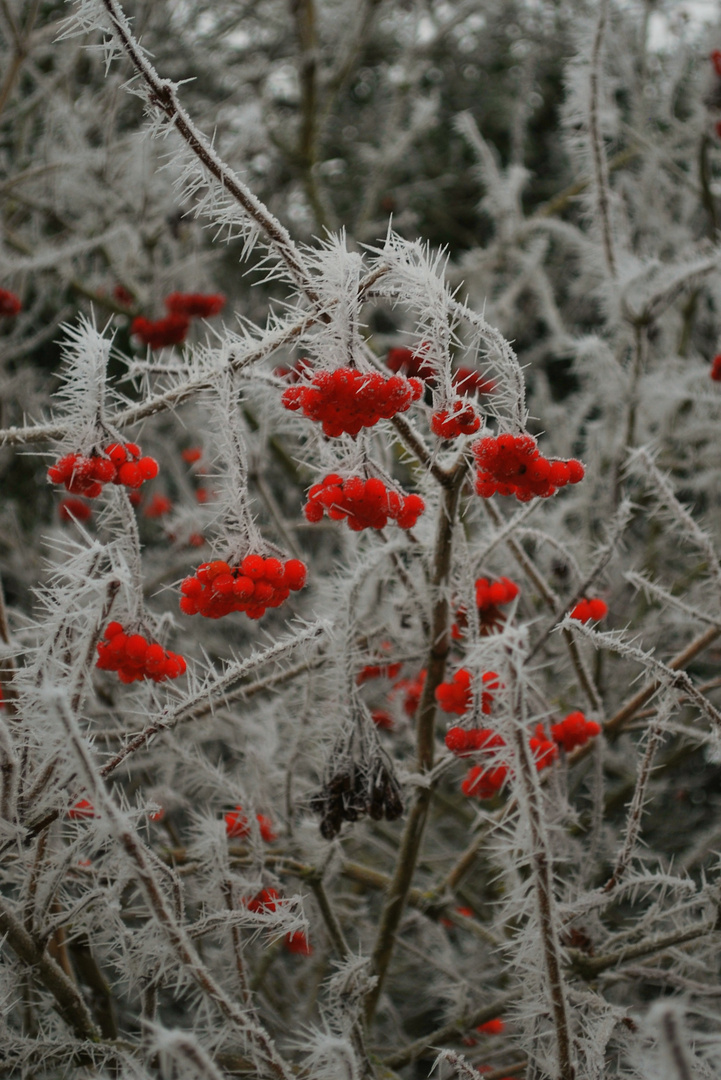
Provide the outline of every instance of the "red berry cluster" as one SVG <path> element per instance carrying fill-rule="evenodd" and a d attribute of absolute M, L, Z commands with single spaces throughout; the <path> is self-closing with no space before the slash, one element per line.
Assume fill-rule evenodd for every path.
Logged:
<path fill-rule="evenodd" d="M 564 720 L 551 726 L 551 733 L 554 741 L 566 751 L 570 752 L 578 747 L 582 746 L 591 739 L 601 733 L 601 726 L 594 721 L 589 721 L 581 711 L 576 711 L 567 715 Z"/>
<path fill-rule="evenodd" d="M 503 576 L 497 580 L 492 582 L 485 578 L 480 578 L 475 581 L 476 603 L 481 611 L 510 603 L 519 594 L 520 590 L 518 584 Z"/>
<path fill-rule="evenodd" d="M 325 510 L 332 520 L 345 520 L 352 531 L 361 531 L 367 528 L 382 529 L 388 524 L 389 519 L 394 520 L 400 528 L 411 529 L 426 506 L 419 495 L 402 495 L 395 491 L 387 489 L 383 481 L 377 478 L 364 479 L 356 475 L 345 479 L 337 474 L 329 474 L 324 480 L 310 488 L 304 514 L 309 522 L 321 521 Z"/>
<path fill-rule="evenodd" d="M 150 320 L 143 316 L 138 316 L 131 321 L 130 333 L 139 337 L 142 343 L 156 349 L 180 344 L 185 341 L 189 328 L 189 318 L 182 314 L 172 313 L 162 319 Z"/>
<path fill-rule="evenodd" d="M 422 345 L 420 350 L 415 352 L 407 347 L 394 347 L 389 350 L 386 360 L 386 366 L 397 375 L 401 373 L 407 377 L 418 378 L 432 386 L 435 382 L 436 373 L 433 365 L 429 362 L 427 354 Z"/>
<path fill-rule="evenodd" d="M 189 318 L 195 317 L 206 318 L 219 314 L 226 302 L 225 296 L 221 294 L 211 294 L 191 293 L 187 294 L 176 292 L 165 298 L 165 307 L 171 315 L 180 315 Z"/>
<path fill-rule="evenodd" d="M 103 670 L 116 671 L 124 684 L 144 679 L 151 679 L 156 682 L 177 678 L 186 671 L 186 663 L 183 657 L 166 650 L 159 643 L 150 643 L 140 634 L 127 634 L 119 622 L 111 622 L 106 629 L 104 639 L 97 645 L 98 657 L 96 666 Z"/>
<path fill-rule="evenodd" d="M 308 378 L 312 377 L 313 365 L 306 357 L 300 357 L 294 364 L 288 365 L 279 365 L 274 369 L 274 373 L 277 377 L 285 379 L 288 383 L 296 383 L 300 381 L 304 378 Z"/>
<path fill-rule="evenodd" d="M 144 516 L 148 518 L 158 518 L 163 516 L 169 512 L 172 508 L 172 502 L 168 496 L 156 493 L 151 498 L 143 510 Z"/>
<path fill-rule="evenodd" d="M 501 736 L 490 729 L 481 728 L 469 729 L 454 726 L 447 730 L 445 737 L 445 743 L 448 749 L 456 756 L 465 756 L 475 751 L 494 749 L 506 745 Z"/>
<path fill-rule="evenodd" d="M 395 726 L 393 718 L 386 710 L 380 709 L 371 710 L 371 717 L 372 721 L 377 728 L 381 730 L 393 730 Z"/>
<path fill-rule="evenodd" d="M 427 673 L 426 669 L 422 669 L 414 679 L 401 679 L 394 685 L 392 697 L 399 692 L 403 692 L 403 700 L 402 707 L 407 716 L 412 717 L 414 716 L 418 708 Z"/>
<path fill-rule="evenodd" d="M 266 888 L 250 899 L 244 901 L 244 906 L 253 913 L 272 912 L 277 910 L 279 902 L 282 902 L 280 895 L 274 888 Z"/>
<path fill-rule="evenodd" d="M 113 443 L 106 447 L 103 455 L 94 453 L 88 456 L 77 453 L 67 454 L 48 470 L 48 479 L 54 483 L 62 483 L 71 494 L 94 498 L 100 494 L 105 483 L 111 483 L 137 489 L 147 480 L 154 478 L 158 473 L 158 462 L 151 457 L 142 456 L 139 447 L 133 443 Z"/>
<path fill-rule="evenodd" d="M 390 663 L 374 664 L 365 665 L 356 676 L 356 684 L 361 685 L 369 680 L 383 677 L 394 678 L 398 675 L 402 667 L 402 662 L 388 662 Z"/>
<path fill-rule="evenodd" d="M 74 520 L 83 521 L 89 520 L 92 515 L 92 509 L 90 505 L 79 498 L 72 497 L 61 500 L 58 507 L 58 513 L 61 520 L 66 521 Z"/>
<path fill-rule="evenodd" d="M 495 381 L 485 378 L 477 370 L 462 366 L 454 371 L 452 377 L 453 384 L 458 392 L 465 396 L 488 394 L 492 393 L 495 389 Z"/>
<path fill-rule="evenodd" d="M 476 797 L 482 800 L 493 798 L 503 787 L 510 774 L 510 768 L 505 762 L 499 762 L 488 768 L 481 765 L 472 766 L 461 785 L 462 793 L 469 797 Z M 488 729 L 479 729 L 467 731 L 457 728 L 451 728 L 447 734 L 446 743 L 453 752 L 462 757 L 476 749 L 489 750 L 504 745 L 503 738 Z M 538 771 L 550 766 L 558 755 L 558 749 L 555 742 L 548 739 L 542 725 L 539 724 L 528 742 Z M 453 749 L 456 745 L 462 749 Z"/>
<path fill-rule="evenodd" d="M 462 667 L 454 675 L 451 681 L 440 683 L 435 692 L 435 697 L 443 711 L 459 715 L 463 715 L 471 705 L 473 697 L 471 686 L 471 673 Z M 482 684 L 489 688 L 481 693 L 481 709 L 484 714 L 488 715 L 491 711 L 493 695 L 490 691 L 498 689 L 499 685 L 498 676 L 495 672 L 487 672 L 482 675 Z"/>
<path fill-rule="evenodd" d="M 717 381 L 721 382 L 721 353 L 713 357 L 710 373 L 710 377 L 713 381 Z"/>
<path fill-rule="evenodd" d="M 241 806 L 236 806 L 235 810 L 225 814 L 224 818 L 226 834 L 229 838 L 240 839 L 248 837 L 252 831 L 246 814 Z M 261 837 L 266 843 L 272 843 L 278 838 L 270 818 L 262 814 L 255 814 Z"/>
<path fill-rule="evenodd" d="M 381 419 L 390 419 L 399 412 L 406 411 L 412 402 L 421 397 L 424 384 L 418 379 L 409 379 L 396 375 L 386 378 L 379 373 L 363 373 L 352 368 L 340 368 L 334 371 L 321 371 L 313 375 L 310 384 L 289 387 L 283 394 L 282 401 L 285 408 L 294 411 L 302 411 L 304 416 L 322 424 L 324 435 L 336 438 L 345 432 L 355 437 L 363 427 L 372 427 Z"/>
<path fill-rule="evenodd" d="M 601 620 L 608 614 L 608 606 L 601 598 L 584 598 L 577 603 L 570 612 L 570 617 L 585 623 L 594 620 Z"/>
<path fill-rule="evenodd" d="M 535 441 L 531 436 L 505 434 L 497 437 L 488 436 L 475 443 L 472 448 L 478 467 L 475 490 L 481 497 L 488 498 L 497 493 L 504 496 L 514 495 L 521 501 L 528 501 L 534 497 L 549 497 L 566 484 L 574 484 L 583 479 L 585 470 L 582 464 L 575 459 L 551 461 L 540 454 Z"/>
<path fill-rule="evenodd" d="M 544 768 L 548 767 L 558 756 L 558 748 L 555 742 L 549 739 L 544 729 L 542 724 L 538 724 L 535 731 L 535 735 L 530 738 L 529 745 L 535 761 L 537 770 L 540 771 Z"/>
<path fill-rule="evenodd" d="M 252 619 L 261 619 L 268 607 L 278 607 L 288 598 L 290 591 L 302 590 L 306 579 L 306 567 L 300 560 L 290 559 L 283 564 L 280 560 L 252 554 L 245 557 L 239 566 L 231 567 L 226 561 L 216 560 L 200 565 L 195 574 L 184 579 L 181 585 L 180 609 L 187 615 L 199 614 L 208 618 L 220 618 L 234 611 L 244 612 Z"/>
<path fill-rule="evenodd" d="M 434 412 L 431 421 L 431 429 L 434 434 L 444 439 L 450 439 L 462 435 L 469 435 L 475 433 L 480 428 L 481 420 L 472 404 L 459 401 L 455 401 L 451 410 L 445 409 Z"/>
<path fill-rule="evenodd" d="M 16 295 L 9 291 L 4 289 L 0 289 L 0 317 L 14 317 L 22 310 L 22 304 L 20 300 Z"/>
<path fill-rule="evenodd" d="M 505 764 L 500 764 L 491 768 L 487 769 L 480 765 L 473 766 L 470 770 L 461 784 L 462 793 L 468 797 L 476 797 L 482 800 L 492 799 L 502 789 L 509 775 L 509 767 Z"/>
<path fill-rule="evenodd" d="M 486 578 L 478 578 L 475 583 L 476 595 L 476 604 L 479 610 L 480 632 L 482 636 L 487 636 L 503 625 L 504 618 L 499 609 L 500 606 L 510 603 L 519 594 L 520 589 L 518 585 L 506 577 L 502 577 L 496 581 L 491 582 Z M 452 627 L 452 638 L 457 639 L 463 638 L 463 631 L 468 625 L 466 608 L 460 608 L 456 614 L 456 621 Z"/>

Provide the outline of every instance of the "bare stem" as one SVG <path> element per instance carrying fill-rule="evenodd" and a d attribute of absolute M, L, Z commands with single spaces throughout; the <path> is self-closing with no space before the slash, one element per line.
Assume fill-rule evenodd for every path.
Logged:
<path fill-rule="evenodd" d="M 452 540 L 461 488 L 470 462 L 462 457 L 455 469 L 452 485 L 444 489 L 439 512 L 430 584 L 436 593 L 431 620 L 431 628 L 425 680 L 417 713 L 417 770 L 423 775 L 431 771 L 434 758 L 436 702 L 435 691 L 444 678 L 447 657 L 450 649 L 448 584 L 451 564 Z M 396 935 L 409 892 L 419 853 L 433 790 L 432 784 L 428 783 L 418 787 L 403 833 L 393 874 L 380 917 L 376 940 L 371 956 L 371 969 L 377 981 L 366 997 L 366 1024 L 371 1025 L 393 952 Z"/>
<path fill-rule="evenodd" d="M 610 217 L 608 167 L 599 121 L 599 106 L 601 63 L 601 56 L 608 12 L 608 0 L 601 0 L 592 49 L 589 78 L 590 99 L 589 108 L 589 128 L 598 210 L 601 228 L 604 254 L 609 275 L 614 279 L 617 274 Z"/>

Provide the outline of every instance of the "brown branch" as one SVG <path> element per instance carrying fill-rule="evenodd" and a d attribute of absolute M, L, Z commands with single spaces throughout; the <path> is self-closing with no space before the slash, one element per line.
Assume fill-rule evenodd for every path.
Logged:
<path fill-rule="evenodd" d="M 450 1021 L 382 1060 L 383 1065 L 394 1069 L 402 1067 L 412 1062 L 430 1048 L 436 1048 L 439 1044 L 459 1037 L 469 1030 L 474 1029 L 480 1025 L 503 1014 L 507 1008 L 518 1000 L 518 992 L 511 992 L 498 998 L 489 1005 L 485 1005 L 472 1012 Z"/>
<path fill-rule="evenodd" d="M 439 513 L 430 584 L 437 593 L 432 614 L 426 676 L 417 713 L 417 770 L 426 776 L 433 767 L 434 756 L 436 703 L 435 692 L 444 677 L 447 657 L 450 649 L 448 584 L 450 575 L 453 532 L 456 520 L 460 492 L 469 466 L 468 458 L 463 457 L 455 467 L 452 486 L 444 488 Z M 366 998 L 365 1015 L 368 1026 L 373 1018 L 392 956 L 396 935 L 409 892 L 419 853 L 434 786 L 430 782 L 418 787 L 403 833 L 395 867 L 380 917 L 376 941 L 371 954 L 371 970 L 377 979 Z"/>
<path fill-rule="evenodd" d="M 27 965 L 34 976 L 54 998 L 58 1013 L 78 1038 L 97 1041 L 100 1036 L 80 992 L 60 966 L 34 938 L 6 904 L 4 899 L 0 896 L 0 933 L 5 935 L 11 948 L 23 963 Z"/>
<path fill-rule="evenodd" d="M 718 930 L 718 917 L 698 927 L 677 931 L 626 947 L 612 953 L 590 957 L 576 949 L 567 949 L 567 956 L 572 968 L 580 974 L 584 979 L 593 980 L 601 973 L 626 961 L 653 954 L 663 952 L 672 947 L 689 942 L 713 933 Z"/>

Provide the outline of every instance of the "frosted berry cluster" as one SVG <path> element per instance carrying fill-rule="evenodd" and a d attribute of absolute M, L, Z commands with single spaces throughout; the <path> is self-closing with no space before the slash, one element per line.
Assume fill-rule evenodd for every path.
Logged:
<path fill-rule="evenodd" d="M 399 674 L 402 667 L 402 662 L 387 662 L 387 663 L 366 664 L 356 676 L 356 684 L 361 685 L 367 681 L 378 678 L 384 677 L 393 679 Z"/>
<path fill-rule="evenodd" d="M 721 382 L 721 354 L 717 354 L 712 361 L 710 372 L 710 376 L 711 380 Z"/>
<path fill-rule="evenodd" d="M 484 800 L 495 797 L 511 775 L 510 766 L 505 762 L 495 762 L 489 767 L 478 765 L 471 767 L 461 785 L 462 794 Z M 446 743 L 453 752 L 461 756 L 476 750 L 488 751 L 505 745 L 501 736 L 487 729 L 473 729 L 466 731 L 459 728 L 451 728 L 446 737 Z M 558 756 L 558 746 L 549 738 L 540 723 L 529 740 L 529 745 L 537 770 L 541 771 L 550 766 Z"/>
<path fill-rule="evenodd" d="M 481 728 L 466 729 L 458 726 L 454 726 L 447 730 L 445 737 L 445 743 L 447 747 L 454 755 L 462 757 L 476 751 L 494 749 L 505 745 L 503 738 L 491 729 Z"/>
<path fill-rule="evenodd" d="M 226 834 L 230 839 L 240 839 L 247 838 L 251 833 L 250 824 L 242 806 L 236 806 L 235 810 L 229 812 L 224 815 L 224 819 Z M 258 824 L 261 837 L 266 843 L 272 843 L 278 838 L 270 818 L 263 814 L 256 814 L 256 820 Z"/>
<path fill-rule="evenodd" d="M 309 522 L 319 522 L 325 511 L 332 520 L 347 520 L 348 527 L 354 531 L 361 531 L 367 528 L 382 529 L 393 519 L 400 528 L 411 529 L 426 506 L 419 495 L 403 495 L 393 490 L 388 490 L 381 479 L 354 476 L 344 479 L 337 474 L 329 474 L 324 480 L 310 488 L 304 514 Z"/>
<path fill-rule="evenodd" d="M 601 726 L 594 721 L 587 720 L 584 714 L 580 711 L 576 711 L 567 715 L 564 720 L 551 726 L 551 734 L 555 743 L 562 747 L 567 753 L 584 745 L 592 738 L 598 736 L 601 732 Z"/>
<path fill-rule="evenodd" d="M 226 561 L 216 560 L 200 565 L 195 574 L 184 579 L 181 585 L 180 609 L 187 615 L 199 614 L 207 618 L 220 618 L 232 612 L 244 612 L 252 619 L 261 619 L 268 607 L 278 607 L 288 598 L 290 591 L 302 590 L 306 579 L 306 567 L 300 560 L 290 559 L 283 563 L 275 558 L 265 558 L 258 554 L 250 554 L 237 566 L 231 567 Z"/>
<path fill-rule="evenodd" d="M 320 423 L 326 436 L 337 437 L 345 433 L 356 436 L 363 427 L 372 427 L 381 419 L 388 419 L 408 409 L 411 403 L 422 396 L 423 383 L 417 378 L 407 379 L 397 374 L 388 378 L 378 373 L 363 373 L 351 368 L 340 368 L 333 371 L 321 371 L 314 374 L 309 385 L 292 386 L 285 390 L 282 397 L 284 407 L 292 411 L 301 411 L 307 418 Z"/>
<path fill-rule="evenodd" d="M 458 392 L 465 396 L 489 394 L 495 390 L 495 381 L 485 378 L 479 371 L 462 365 L 453 372 L 452 379 L 454 386 Z"/>
<path fill-rule="evenodd" d="M 181 293 L 177 292 L 169 295 L 164 302 L 169 315 L 161 319 L 150 320 L 144 316 L 139 316 L 133 319 L 130 329 L 131 334 L 139 337 L 142 342 L 154 349 L 181 344 L 186 338 L 189 330 L 191 318 L 206 318 L 217 314 L 224 308 L 225 298 L 222 294 Z"/>
<path fill-rule="evenodd" d="M 159 643 L 151 643 L 142 634 L 127 634 L 119 622 L 111 622 L 105 630 L 104 640 L 100 641 L 97 646 L 98 658 L 96 665 L 99 669 L 117 672 L 121 681 L 128 684 L 138 680 L 151 679 L 156 682 L 177 678 L 186 671 L 186 663 L 183 657 L 166 650 Z"/>
<path fill-rule="evenodd" d="M 461 792 L 468 797 L 475 797 L 481 800 L 486 800 L 494 798 L 503 787 L 509 775 L 509 767 L 503 763 L 489 768 L 477 764 L 471 768 L 461 784 Z"/>
<path fill-rule="evenodd" d="M 479 628 L 481 636 L 487 636 L 503 625 L 504 617 L 500 611 L 500 607 L 509 603 L 520 593 L 520 587 L 505 576 L 493 582 L 486 577 L 477 579 L 475 583 L 476 603 L 479 614 Z M 456 614 L 456 620 L 452 628 L 452 635 L 454 639 L 461 639 L 468 623 L 466 608 L 460 608 Z"/>
<path fill-rule="evenodd" d="M 603 619 L 608 614 L 608 606 L 601 598 L 583 598 L 573 608 L 570 613 L 570 617 L 585 623 L 591 621 L 595 621 Z"/>
<path fill-rule="evenodd" d="M 473 693 L 471 686 L 472 678 L 470 672 L 461 667 L 454 675 L 451 681 L 440 683 L 435 692 L 435 697 L 442 710 L 446 712 L 462 715 L 468 710 L 472 703 Z M 492 690 L 496 690 L 499 686 L 498 675 L 494 672 L 487 672 L 482 675 L 483 686 L 489 688 L 481 693 L 481 711 L 486 715 L 490 714 L 493 700 Z"/>
<path fill-rule="evenodd" d="M 252 898 L 244 899 L 243 903 L 247 910 L 256 914 L 262 914 L 276 911 L 283 903 L 283 899 L 275 888 L 270 887 L 262 890 Z M 311 956 L 313 950 L 304 931 L 287 932 L 284 937 L 284 948 L 292 954 Z"/>
<path fill-rule="evenodd" d="M 179 293 L 175 292 L 166 297 L 164 302 L 169 314 L 185 316 L 187 318 L 209 318 L 221 312 L 227 300 L 223 294 Z"/>
<path fill-rule="evenodd" d="M 394 687 L 392 696 L 400 692 L 403 696 L 402 706 L 404 711 L 407 716 L 412 718 L 415 714 L 418 708 L 427 673 L 426 669 L 421 669 L 417 676 L 411 679 L 402 679 L 397 682 Z"/>
<path fill-rule="evenodd" d="M 422 345 L 420 350 L 415 352 L 407 347 L 394 347 L 389 350 L 386 360 L 386 366 L 395 373 L 411 377 L 419 378 L 430 386 L 434 386 L 436 373 L 434 366 L 429 360 L 425 349 Z"/>
<path fill-rule="evenodd" d="M 451 439 L 463 435 L 471 435 L 480 429 L 481 420 L 473 405 L 462 401 L 456 401 L 450 410 L 446 409 L 434 412 L 431 421 L 431 429 L 434 434 L 444 439 Z"/>
<path fill-rule="evenodd" d="M 130 329 L 131 334 L 137 336 L 143 343 L 153 349 L 158 349 L 183 343 L 186 339 L 190 324 L 187 316 L 179 313 L 171 313 L 167 316 L 157 320 L 150 320 L 144 316 L 139 316 L 133 319 Z"/>
<path fill-rule="evenodd" d="M 519 586 L 507 577 L 503 576 L 494 582 L 486 578 L 480 578 L 475 581 L 476 603 L 478 608 L 482 611 L 510 603 L 520 592 Z"/>
<path fill-rule="evenodd" d="M 255 896 L 249 899 L 243 901 L 245 907 L 250 911 L 254 913 L 273 912 L 277 910 L 278 904 L 282 902 L 280 895 L 275 888 L 267 888 L 262 890 Z"/>
<path fill-rule="evenodd" d="M 547 459 L 541 455 L 534 439 L 527 435 L 504 434 L 497 437 L 487 436 L 477 441 L 472 448 L 478 466 L 475 489 L 481 497 L 488 498 L 497 493 L 504 496 L 514 496 L 521 501 L 528 501 L 536 496 L 545 498 L 554 494 L 560 488 L 583 480 L 585 470 L 581 462 L 571 459 L 567 461 Z"/>
<path fill-rule="evenodd" d="M 133 443 L 113 443 L 106 447 L 103 455 L 94 453 L 88 456 L 77 453 L 67 454 L 48 470 L 48 479 L 54 483 L 62 483 L 71 494 L 94 498 L 100 494 L 105 483 L 112 483 L 136 490 L 147 480 L 153 479 L 158 473 L 158 462 L 151 457 L 142 456 L 139 447 Z"/>

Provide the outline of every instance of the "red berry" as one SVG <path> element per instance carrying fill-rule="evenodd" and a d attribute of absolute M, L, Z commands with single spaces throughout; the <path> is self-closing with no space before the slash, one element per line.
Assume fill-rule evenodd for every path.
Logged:
<path fill-rule="evenodd" d="M 291 559 L 285 562 L 284 573 L 284 579 L 287 587 L 293 591 L 299 591 L 305 584 L 307 573 L 306 565 L 302 561 L 295 559 Z"/>
<path fill-rule="evenodd" d="M 301 931 L 296 931 L 287 933 L 284 940 L 285 946 L 288 952 L 301 955 L 311 955 L 312 951 L 312 947 L 309 943 L 305 934 Z"/>
<path fill-rule="evenodd" d="M 68 819 L 77 820 L 91 818 L 95 818 L 96 814 L 92 803 L 86 799 L 81 799 L 70 808 L 67 813 Z"/>
<path fill-rule="evenodd" d="M 0 317 L 4 317 L 9 318 L 14 317 L 22 310 L 22 304 L 20 300 L 16 295 L 5 289 L 0 289 Z"/>
<path fill-rule="evenodd" d="M 159 469 L 158 463 L 153 457 L 145 456 L 139 459 L 137 466 L 144 481 L 155 478 L 157 476 Z"/>
<path fill-rule="evenodd" d="M 135 462 L 127 462 L 118 468 L 117 478 L 119 484 L 132 488 L 137 488 L 141 486 L 143 481 L 143 477 L 139 465 Z"/>
<path fill-rule="evenodd" d="M 244 558 L 241 567 L 243 574 L 254 581 L 259 581 L 264 577 L 265 561 L 262 556 L 255 554 L 250 554 Z"/>
<path fill-rule="evenodd" d="M 237 806 L 235 810 L 225 814 L 224 818 L 226 831 L 227 836 L 231 838 L 243 838 L 248 836 L 250 832 L 250 828 L 247 817 L 240 806 Z"/>

